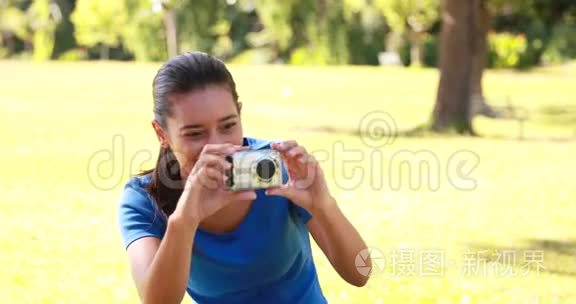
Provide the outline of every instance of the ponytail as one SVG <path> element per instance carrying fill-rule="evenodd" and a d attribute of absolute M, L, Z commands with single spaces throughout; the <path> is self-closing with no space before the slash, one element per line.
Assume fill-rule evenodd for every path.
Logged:
<path fill-rule="evenodd" d="M 161 147 L 160 150 L 156 166 L 154 169 L 144 171 L 137 175 L 142 176 L 152 174 L 151 179 L 149 184 L 147 185 L 146 190 L 155 201 L 158 208 L 167 217 L 171 215 L 174 211 L 178 201 L 183 191 L 183 184 L 180 172 L 180 166 L 172 150 L 168 147 Z"/>

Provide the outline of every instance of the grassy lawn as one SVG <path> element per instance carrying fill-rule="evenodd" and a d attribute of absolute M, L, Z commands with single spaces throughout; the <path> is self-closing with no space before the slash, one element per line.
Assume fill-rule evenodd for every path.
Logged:
<path fill-rule="evenodd" d="M 432 109 L 439 74 L 434 70 L 389 69 L 366 67 L 300 68 L 277 66 L 231 66 L 243 103 L 244 135 L 266 138 L 292 138 L 324 158 L 323 167 L 341 207 L 369 244 L 385 256 L 386 266 L 372 276 L 367 286 L 360 289 L 349 285 L 340 278 L 317 247 L 314 252 L 322 287 L 330 303 L 576 303 L 576 139 L 576 64 L 521 73 L 505 71 L 487 72 L 485 87 L 491 103 L 502 106 L 511 103 L 524 109 L 530 118 L 521 126 L 517 121 L 476 118 L 474 125 L 482 137 L 401 137 L 375 148 L 366 144 L 366 139 L 351 134 L 310 131 L 315 127 L 332 127 L 352 130 L 368 122 L 363 117 L 376 110 L 390 113 L 379 123 L 405 129 L 426 121 Z M 116 224 L 116 207 L 123 182 L 138 169 L 152 167 L 159 146 L 149 122 L 152 116 L 151 83 L 158 64 L 108 63 L 46 63 L 0 62 L 1 193 L 0 198 L 0 266 L 0 303 L 135 303 L 137 298 Z M 419 274 L 426 264 L 418 261 L 432 251 L 443 253 L 441 272 L 427 277 Z M 525 269 L 530 253 L 543 253 L 543 268 Z M 432 164 L 431 174 L 418 173 L 418 156 Z M 88 163 L 93 156 L 104 163 L 99 174 Z M 515 261 L 496 260 L 497 254 L 514 252 Z M 457 176 L 461 165 L 475 167 L 467 176 Z M 412 172 L 397 164 L 399 159 L 409 162 Z M 420 183 L 410 183 L 412 177 L 431 177 Z M 514 273 L 502 273 L 508 265 Z M 380 183 L 371 182 L 375 176 L 381 177 Z"/>

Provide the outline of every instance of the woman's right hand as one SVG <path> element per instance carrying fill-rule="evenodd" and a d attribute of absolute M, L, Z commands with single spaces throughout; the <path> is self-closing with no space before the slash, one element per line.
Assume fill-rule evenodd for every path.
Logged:
<path fill-rule="evenodd" d="M 184 189 L 174 213 L 180 216 L 190 223 L 198 225 L 204 219 L 212 215 L 225 206 L 232 202 L 239 201 L 253 200 L 257 197 L 255 191 L 241 191 L 237 192 L 226 189 L 225 184 L 226 177 L 225 170 L 231 169 L 231 164 L 226 160 L 226 156 L 231 155 L 235 152 L 248 149 L 248 147 L 229 144 L 207 144 L 203 148 L 198 157 L 185 182 Z"/>

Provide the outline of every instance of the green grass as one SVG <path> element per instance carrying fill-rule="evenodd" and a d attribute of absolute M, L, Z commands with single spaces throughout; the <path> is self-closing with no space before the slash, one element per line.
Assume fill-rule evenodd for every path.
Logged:
<path fill-rule="evenodd" d="M 518 73 L 506 71 L 488 72 L 486 79 L 486 95 L 495 105 L 507 105 L 507 100 L 526 109 L 530 116 L 521 130 L 517 121 L 497 121 L 481 118 L 474 120 L 480 138 L 452 137 L 397 138 L 392 144 L 379 148 L 382 164 L 371 164 L 369 156 L 374 150 L 355 135 L 308 131 L 317 126 L 355 129 L 366 114 L 375 111 L 389 112 L 400 129 L 407 129 L 426 121 L 432 109 L 438 78 L 437 71 L 362 67 L 302 68 L 278 66 L 231 66 L 244 105 L 243 120 L 245 135 L 267 138 L 294 138 L 313 152 L 322 153 L 329 159 L 322 162 L 332 190 L 341 207 L 369 245 L 382 251 L 389 263 L 394 249 L 443 250 L 445 257 L 445 274 L 438 277 L 394 276 L 390 262 L 383 272 L 372 277 L 366 287 L 359 289 L 346 284 L 331 267 L 318 248 L 313 248 L 323 291 L 331 303 L 574 303 L 576 299 L 576 189 L 574 182 L 576 169 L 576 65 Z M 0 303 L 135 303 L 137 298 L 116 224 L 116 207 L 122 185 L 130 173 L 153 165 L 158 145 L 151 126 L 151 81 L 159 64 L 103 63 L 48 63 L 0 62 L 0 127 L 2 131 L 0 240 L 2 273 L 0 277 Z M 507 250 L 517 252 L 516 270 L 520 270 L 523 252 L 537 250 L 545 253 L 545 270 L 516 276 L 481 275 L 462 276 L 467 250 Z M 405 172 L 394 162 L 403 150 L 431 152 L 431 162 L 439 166 L 439 188 L 410 187 Z M 344 190 L 351 183 L 346 180 L 341 164 L 352 156 L 333 154 L 340 142 L 346 150 L 362 151 L 363 159 L 344 168 L 351 171 L 356 164 L 363 172 L 383 175 L 383 187 L 371 187 L 368 174 L 354 190 Z M 124 152 L 116 146 L 113 154 L 114 168 L 103 166 L 102 173 L 111 175 L 103 181 L 88 173 L 89 159 L 99 151 L 111 150 L 113 137 L 116 133 L 122 136 Z M 475 189 L 466 191 L 455 188 L 446 172 L 458 162 L 458 158 L 479 163 L 470 176 L 476 181 Z M 399 188 L 390 187 L 391 182 L 402 181 Z M 95 186 L 114 186 L 110 191 Z M 521 131 L 524 140 L 517 140 Z"/>

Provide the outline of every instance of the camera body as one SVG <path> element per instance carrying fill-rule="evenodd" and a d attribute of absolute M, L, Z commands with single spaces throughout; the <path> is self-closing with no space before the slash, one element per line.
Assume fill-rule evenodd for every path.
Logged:
<path fill-rule="evenodd" d="M 226 181 L 226 188 L 233 191 L 261 189 L 280 186 L 283 184 L 282 181 L 283 163 L 279 152 L 271 149 L 256 150 L 238 151 L 226 158 L 232 165 L 231 169 L 226 172 L 228 178 Z"/>

